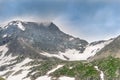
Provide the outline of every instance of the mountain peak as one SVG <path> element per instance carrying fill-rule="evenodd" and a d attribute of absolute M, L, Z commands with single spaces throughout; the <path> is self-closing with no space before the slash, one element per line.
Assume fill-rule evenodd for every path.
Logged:
<path fill-rule="evenodd" d="M 15 25 L 19 23 L 23 23 L 22 22 L 21 20 L 14 20 L 12 21 L 11 21 L 7 24 L 10 25 Z"/>
<path fill-rule="evenodd" d="M 25 29 L 30 27 L 34 25 L 35 26 L 36 24 L 36 28 L 38 25 L 38 27 L 42 27 L 51 31 L 60 31 L 60 30 L 53 22 L 49 21 L 46 21 L 42 22 L 44 21 L 39 22 L 29 21 L 15 20 L 11 21 L 7 23 L 3 26 L 2 27 L 2 28 L 7 29 L 9 27 L 14 27 L 15 28 L 16 27 L 21 30 L 24 31 L 25 31 Z"/>
<path fill-rule="evenodd" d="M 50 26 L 52 22 L 48 21 L 43 21 L 45 22 L 37 22 L 35 23 L 39 23 L 45 27 L 46 27 Z"/>
<path fill-rule="evenodd" d="M 23 26 L 23 22 L 19 20 L 15 20 L 17 21 L 10 21 L 12 22 L 8 23 L 8 26 L 16 26 L 23 31 L 25 30 L 25 27 Z"/>
<path fill-rule="evenodd" d="M 63 53 L 72 49 L 72 50 L 80 52 L 83 52 L 87 44 L 88 44 L 87 41 L 76 38 L 67 34 L 63 32 L 52 22 L 28 22 L 18 20 L 12 21 L 6 26 L 8 28 L 6 28 L 1 31 L 1 43 L 6 44 L 9 42 L 9 52 L 8 54 L 12 53 L 14 55 L 27 55 L 27 56 L 31 55 L 31 52 L 28 52 L 25 48 L 24 50 L 23 46 L 27 48 L 29 50 L 34 49 L 33 52 L 34 54 L 38 55 L 37 51 L 38 52 L 44 52 L 51 54 L 49 55 L 54 54 L 59 55 L 57 54 Z M 65 56 L 67 57 L 67 55 L 61 54 L 64 55 L 58 58 L 61 58 L 66 59 Z M 5 40 L 3 39 L 7 39 L 7 41 Z M 70 58 L 69 56 L 67 59 Z M 42 53 L 40 54 L 44 55 Z M 71 39 L 72 37 L 72 41 Z M 35 49 L 35 53 L 34 51 Z M 74 53 L 73 51 L 72 53 Z M 8 36 L 10 37 L 7 37 Z"/>
<path fill-rule="evenodd" d="M 61 30 L 52 22 L 51 22 L 48 28 L 50 28 L 48 29 L 55 31 L 53 30 L 57 31 L 55 30 Z"/>

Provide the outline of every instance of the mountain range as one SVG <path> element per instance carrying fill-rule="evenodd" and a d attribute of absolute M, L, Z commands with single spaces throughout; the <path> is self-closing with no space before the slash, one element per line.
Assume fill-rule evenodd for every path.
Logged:
<path fill-rule="evenodd" d="M 8 23 L 3 26 L 2 24 L 0 27 L 0 76 L 6 79 L 7 80 L 41 80 L 45 79 L 46 80 L 119 80 L 120 78 L 114 79 L 109 79 L 109 75 L 107 78 L 104 70 L 100 66 L 103 62 L 100 60 L 112 59 L 116 58 L 115 59 L 120 58 L 120 53 L 119 55 L 120 49 L 120 36 L 116 37 L 117 38 L 112 38 L 108 40 L 103 40 L 97 41 L 90 43 L 83 39 L 77 38 L 62 31 L 52 22 L 29 22 L 17 20 L 16 21 L 12 21 Z M 117 76 L 118 74 L 118 78 L 120 74 L 118 68 L 115 70 L 118 71 Z M 80 67 L 81 72 L 78 72 L 80 70 L 75 70 Z M 86 72 L 90 70 L 91 74 Z M 80 73 L 82 72 L 82 68 L 84 69 L 83 73 Z M 68 71 L 68 73 L 65 72 Z"/>

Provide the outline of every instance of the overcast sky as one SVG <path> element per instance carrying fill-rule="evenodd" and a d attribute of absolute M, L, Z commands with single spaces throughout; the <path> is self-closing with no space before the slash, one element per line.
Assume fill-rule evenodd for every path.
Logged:
<path fill-rule="evenodd" d="M 11 20 L 14 19 L 20 19 L 33 20 L 42 21 L 40 20 L 47 21 L 51 21 L 55 23 L 58 27 L 66 33 L 68 33 L 76 37 L 78 37 L 84 39 L 85 39 L 90 42 L 93 41 L 97 40 L 108 39 L 120 35 L 120 1 L 118 0 L 0 0 L 0 23 L 2 23 L 5 21 Z"/>

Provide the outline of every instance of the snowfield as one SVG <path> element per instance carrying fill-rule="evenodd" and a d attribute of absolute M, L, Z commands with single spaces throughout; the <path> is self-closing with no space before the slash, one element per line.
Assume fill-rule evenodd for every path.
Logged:
<path fill-rule="evenodd" d="M 103 46 L 105 46 L 112 42 L 113 40 L 112 39 L 95 45 L 89 45 L 91 44 L 88 45 L 83 53 L 79 53 L 81 52 L 75 49 L 68 49 L 63 53 L 64 52 L 60 52 L 57 54 L 50 54 L 45 52 L 43 53 L 39 53 L 41 54 L 48 57 L 56 57 L 63 60 L 75 61 L 76 60 L 87 60 L 88 58 L 93 56 L 99 51 L 103 48 L 105 47 Z"/>
<path fill-rule="evenodd" d="M 15 65 L 11 68 L 8 68 L 3 71 L 0 71 L 0 75 L 3 75 L 10 71 L 13 71 L 12 74 L 11 74 L 8 76 L 2 76 L 7 80 L 22 80 L 25 76 L 26 78 L 27 73 L 28 75 L 29 70 L 28 69 L 32 66 L 27 67 L 29 66 L 25 67 L 22 66 L 29 62 L 33 60 L 32 59 L 26 58 L 25 60 L 20 63 L 19 63 Z M 16 62 L 14 61 L 11 62 L 11 60 L 15 60 L 13 59 L 17 58 L 17 56 L 15 57 L 10 56 L 12 55 L 5 56 L 5 55 L 9 49 L 8 50 L 7 45 L 2 45 L 4 46 L 0 46 L 0 67 L 6 65 L 8 65 Z M 18 71 L 19 71 L 22 70 L 21 74 L 16 75 L 12 75 L 14 74 Z"/>
<path fill-rule="evenodd" d="M 27 58 L 25 60 L 20 63 L 16 64 L 12 69 L 8 69 L 11 71 L 15 71 L 8 77 L 7 76 L 7 80 L 17 80 L 15 79 L 20 80 L 21 80 L 26 77 L 26 76 L 29 72 L 29 68 L 30 70 L 31 66 L 26 66 L 28 67 L 22 66 L 31 61 L 33 61 L 31 59 Z M 16 75 L 14 75 L 14 74 L 19 71 L 22 70 L 20 74 Z M 5 76 L 5 78 L 6 78 L 6 77 Z"/>

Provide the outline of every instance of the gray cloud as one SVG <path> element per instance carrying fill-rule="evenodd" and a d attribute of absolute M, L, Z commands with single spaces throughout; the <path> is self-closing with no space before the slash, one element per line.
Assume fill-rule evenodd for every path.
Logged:
<path fill-rule="evenodd" d="M 119 29 L 120 23 L 119 25 L 120 19 L 120 11 L 119 9 L 120 5 L 119 0 L 68 0 L 28 0 L 0 0 L 0 20 L 3 21 L 9 20 L 14 18 L 15 19 L 23 19 L 40 21 L 41 20 L 49 20 L 54 22 L 65 32 L 73 35 L 77 37 L 83 38 L 91 41 L 105 38 L 105 39 L 111 36 L 113 36 L 117 34 L 119 34 L 120 28 Z"/>

